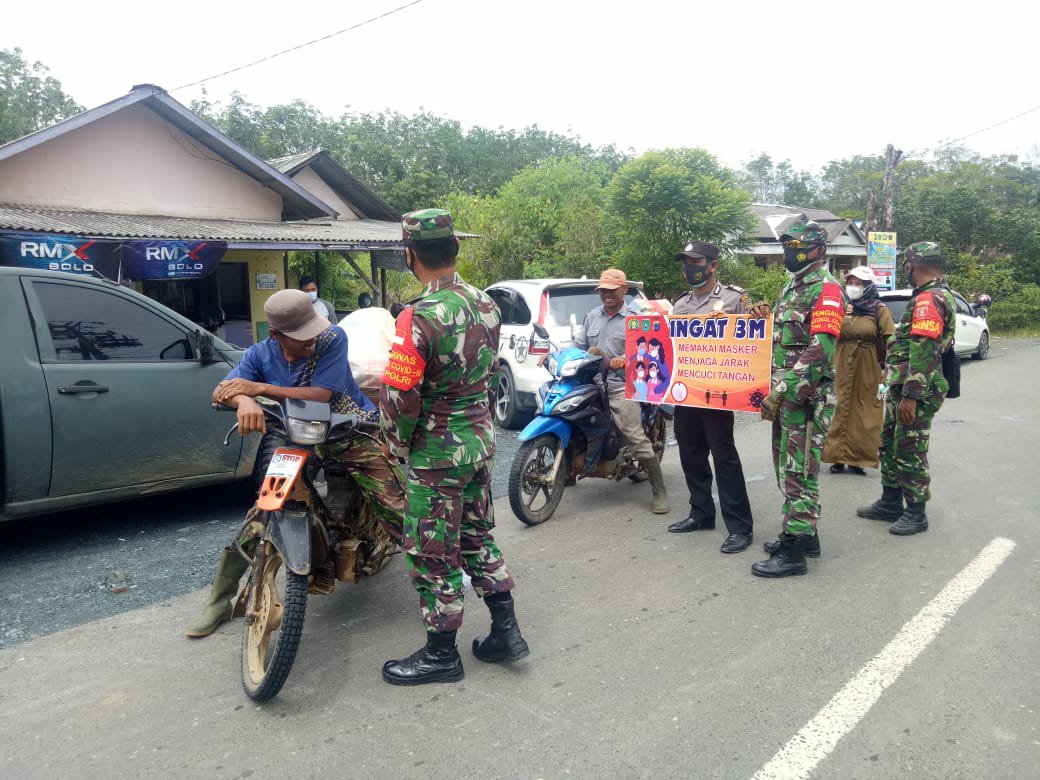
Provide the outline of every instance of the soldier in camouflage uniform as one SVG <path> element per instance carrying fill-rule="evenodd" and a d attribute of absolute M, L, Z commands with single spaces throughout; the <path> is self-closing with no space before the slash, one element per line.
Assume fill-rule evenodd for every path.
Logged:
<path fill-rule="evenodd" d="M 282 290 L 271 296 L 263 307 L 270 323 L 270 338 L 250 347 L 240 362 L 215 389 L 211 400 L 236 409 L 241 435 L 257 432 L 264 434 L 257 452 L 254 473 L 261 481 L 275 448 L 287 444 L 282 438 L 266 433 L 264 413 L 254 398 L 262 396 L 281 401 L 291 398 L 329 403 L 333 412 L 351 414 L 374 423 L 379 411 L 356 385 L 349 364 L 346 332 L 318 315 L 306 293 L 298 290 Z M 378 444 L 367 438 L 359 437 L 332 445 L 329 456 L 345 464 L 372 510 L 393 538 L 400 542 L 404 504 L 403 476 L 399 467 L 388 459 Z M 191 638 L 205 637 L 232 616 L 231 601 L 248 564 L 232 546 L 223 550 L 206 608 L 186 633 Z M 263 527 L 259 521 L 248 524 L 235 544 L 251 552 Z"/>
<path fill-rule="evenodd" d="M 381 425 L 392 454 L 409 463 L 403 547 L 409 573 L 418 592 L 427 638 L 426 645 L 405 659 L 387 661 L 383 668 L 384 679 L 392 684 L 409 685 L 462 680 L 464 672 L 454 639 L 463 619 L 463 570 L 470 576 L 474 589 L 488 604 L 492 619 L 491 634 L 473 642 L 473 654 L 484 663 L 519 659 L 530 653 L 517 625 L 511 591 L 515 585 L 492 535 L 494 518 L 490 487 L 494 449 L 494 431 L 488 403 L 488 386 L 494 370 L 500 326 L 499 310 L 489 296 L 464 282 L 454 269 L 458 246 L 450 214 L 436 208 L 405 214 L 403 222 L 407 264 L 426 289 L 398 316 L 396 333 L 380 397 Z"/>
<path fill-rule="evenodd" d="M 940 276 L 942 258 L 939 244 L 919 241 L 905 251 L 904 268 L 914 291 L 889 346 L 884 383 L 888 385 L 881 449 L 882 497 L 872 505 L 856 510 L 860 517 L 894 522 L 889 531 L 896 535 L 909 535 L 925 531 L 929 528 L 924 505 L 930 498 L 930 477 L 927 457 L 932 419 L 943 403 L 949 387 L 942 370 L 942 354 L 954 344 L 956 302 Z"/>
<path fill-rule="evenodd" d="M 774 317 L 772 390 L 762 403 L 761 416 L 773 422 L 772 447 L 778 486 L 784 495 L 782 532 L 778 540 L 764 545 L 771 558 L 752 565 L 752 574 L 763 577 L 783 577 L 807 572 L 805 556 L 819 557 L 817 526 L 820 514 L 818 473 L 822 451 L 836 404 L 834 388 L 834 353 L 845 310 L 845 300 L 837 280 L 823 267 L 827 239 L 826 232 L 814 221 L 796 221 L 781 237 L 785 266 L 792 275 L 782 291 Z"/>

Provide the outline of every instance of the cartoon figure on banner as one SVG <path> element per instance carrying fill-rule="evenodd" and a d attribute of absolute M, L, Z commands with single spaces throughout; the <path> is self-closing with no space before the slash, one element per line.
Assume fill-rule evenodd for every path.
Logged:
<path fill-rule="evenodd" d="M 667 388 L 667 379 L 661 379 L 659 364 L 655 361 L 651 360 L 648 365 L 648 392 L 645 400 L 658 403 L 662 401 L 665 392 Z"/>
<path fill-rule="evenodd" d="M 635 394 L 634 399 L 638 401 L 646 401 L 648 396 L 647 371 L 647 366 L 644 361 L 640 360 L 636 362 L 636 376 L 634 383 Z"/>
<path fill-rule="evenodd" d="M 648 346 L 650 358 L 657 366 L 658 381 L 660 384 L 659 392 L 662 397 L 667 389 L 670 377 L 669 361 L 665 356 L 665 351 L 664 344 L 661 339 L 655 337 L 650 340 Z M 670 343 L 670 339 L 665 339 L 665 341 Z"/>

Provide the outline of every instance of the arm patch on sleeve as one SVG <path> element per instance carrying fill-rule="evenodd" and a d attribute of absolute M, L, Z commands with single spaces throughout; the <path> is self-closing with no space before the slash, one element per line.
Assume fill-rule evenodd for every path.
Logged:
<path fill-rule="evenodd" d="M 910 332 L 910 336 L 921 336 L 933 339 L 939 339 L 943 331 L 944 321 L 938 309 L 932 291 L 927 291 L 917 296 L 913 303 L 912 323 Z"/>
<path fill-rule="evenodd" d="M 845 301 L 839 285 L 833 282 L 826 282 L 820 295 L 812 308 L 810 322 L 810 335 L 818 333 L 826 333 L 836 337 L 840 334 L 842 322 L 845 311 Z"/>
<path fill-rule="evenodd" d="M 412 320 L 414 311 L 412 307 L 407 307 L 396 319 L 396 331 L 393 339 L 388 363 L 382 379 L 382 383 L 399 390 L 411 390 L 422 380 L 427 361 L 419 354 L 412 337 Z"/>

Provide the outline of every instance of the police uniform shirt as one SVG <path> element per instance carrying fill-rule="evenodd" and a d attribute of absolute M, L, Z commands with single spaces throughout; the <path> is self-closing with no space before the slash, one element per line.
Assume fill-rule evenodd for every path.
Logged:
<path fill-rule="evenodd" d="M 677 315 L 702 315 L 718 312 L 729 314 L 743 314 L 748 312 L 751 307 L 750 297 L 744 289 L 734 285 L 726 285 L 716 282 L 714 288 L 706 295 L 697 295 L 695 290 L 691 290 L 677 299 L 673 305 L 672 314 Z"/>

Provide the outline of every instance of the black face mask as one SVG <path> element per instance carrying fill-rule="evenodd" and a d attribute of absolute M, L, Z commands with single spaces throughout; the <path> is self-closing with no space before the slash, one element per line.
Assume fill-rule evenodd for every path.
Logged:
<path fill-rule="evenodd" d="M 805 270 L 808 266 L 820 260 L 822 255 L 816 256 L 810 260 L 810 254 L 815 252 L 819 247 L 815 245 L 799 248 L 783 247 L 785 269 L 794 274 L 798 274 Z"/>
<path fill-rule="evenodd" d="M 708 280 L 711 275 L 710 263 L 705 265 L 695 265 L 685 264 L 683 270 L 686 281 L 692 286 L 696 288 L 702 287 Z"/>

